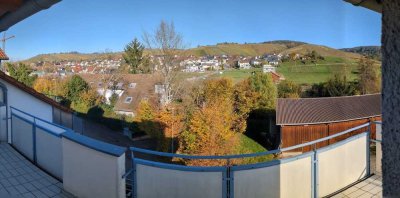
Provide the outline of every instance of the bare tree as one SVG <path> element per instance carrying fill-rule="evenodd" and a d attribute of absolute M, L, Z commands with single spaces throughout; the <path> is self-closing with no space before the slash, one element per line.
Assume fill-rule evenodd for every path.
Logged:
<path fill-rule="evenodd" d="M 149 51 L 153 56 L 152 64 L 156 64 L 154 65 L 155 71 L 161 73 L 163 84 L 163 93 L 160 100 L 162 106 L 168 105 L 175 98 L 180 86 L 176 79 L 178 73 L 181 69 L 179 63 L 177 59 L 183 52 L 184 46 L 183 42 L 183 38 L 181 34 L 175 31 L 175 27 L 173 23 L 174 22 L 168 23 L 162 20 L 160 24 L 154 32 L 154 34 L 150 34 L 146 32 L 143 33 L 143 39 L 145 44 Z"/>

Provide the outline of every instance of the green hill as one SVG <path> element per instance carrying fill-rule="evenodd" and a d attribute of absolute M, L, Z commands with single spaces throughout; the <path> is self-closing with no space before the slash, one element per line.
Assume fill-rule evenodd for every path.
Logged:
<path fill-rule="evenodd" d="M 351 61 L 360 57 L 360 54 L 338 50 L 336 49 L 324 46 L 304 43 L 303 42 L 279 40 L 280 41 L 271 41 L 262 43 L 252 44 L 221 43 L 216 45 L 202 46 L 185 50 L 185 55 L 205 56 L 206 55 L 230 55 L 253 56 L 262 55 L 268 53 L 278 53 L 287 54 L 291 53 L 306 54 L 314 50 L 319 54 L 323 56 L 336 57 Z M 122 52 L 110 53 L 96 53 L 86 54 L 73 52 L 75 53 L 64 53 L 42 54 L 23 61 L 28 63 L 42 61 L 51 62 L 67 60 L 68 61 L 75 61 L 86 60 L 120 58 L 122 57 Z"/>

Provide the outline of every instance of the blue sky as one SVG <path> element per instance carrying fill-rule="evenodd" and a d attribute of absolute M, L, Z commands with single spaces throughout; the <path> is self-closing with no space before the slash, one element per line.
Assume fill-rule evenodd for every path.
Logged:
<path fill-rule="evenodd" d="M 43 11 L 17 24 L 9 29 L 6 33 L 17 37 L 7 42 L 6 51 L 12 60 L 18 60 L 28 58 L 43 53 L 77 51 L 86 53 L 123 50 L 124 46 L 135 37 L 141 38 L 143 31 L 151 32 L 155 29 L 162 19 L 174 22 L 176 28 L 184 37 L 185 43 L 190 47 L 214 44 L 221 42 L 260 42 L 280 39 L 301 41 L 329 46 L 335 48 L 353 47 L 363 45 L 380 45 L 381 20 L 379 14 L 360 7 L 353 6 L 340 0 L 112 0 L 64 0 L 48 10 Z"/>

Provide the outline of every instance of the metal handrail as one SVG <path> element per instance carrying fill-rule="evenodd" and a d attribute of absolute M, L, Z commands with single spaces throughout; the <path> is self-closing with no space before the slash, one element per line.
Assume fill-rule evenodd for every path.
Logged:
<path fill-rule="evenodd" d="M 12 106 L 10 106 L 11 112 L 11 114 L 13 110 L 17 111 L 18 112 L 33 118 L 34 119 L 41 121 L 48 124 L 53 125 L 57 127 L 61 128 L 67 131 L 72 131 L 72 129 L 70 129 L 64 126 L 54 123 L 48 121 L 41 118 L 37 117 L 33 115 L 23 111 Z"/>
<path fill-rule="evenodd" d="M 272 154 L 274 154 L 299 148 L 312 145 L 343 135 L 362 128 L 367 127 L 371 125 L 371 123 L 367 123 L 360 125 L 336 134 L 328 136 L 324 138 L 319 139 L 305 143 L 289 147 L 274 150 L 263 152 L 253 153 L 249 154 L 229 155 L 220 156 L 216 155 L 214 156 L 192 155 L 180 154 L 168 153 L 150 150 L 139 148 L 134 147 L 130 147 L 130 151 L 154 155 L 166 157 L 173 157 L 187 159 L 227 159 L 242 158 L 257 157 Z"/>

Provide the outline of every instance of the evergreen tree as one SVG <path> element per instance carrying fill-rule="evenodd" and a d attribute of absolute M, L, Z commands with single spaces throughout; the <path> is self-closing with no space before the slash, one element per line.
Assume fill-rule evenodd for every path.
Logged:
<path fill-rule="evenodd" d="M 134 74 L 141 73 L 149 73 L 150 71 L 149 60 L 144 54 L 144 50 L 145 48 L 136 38 L 125 47 L 123 57 L 125 61 L 129 66 L 129 72 Z"/>
<path fill-rule="evenodd" d="M 30 87 L 32 87 L 35 80 L 36 80 L 37 76 L 38 75 L 31 75 L 31 74 L 33 70 L 26 65 L 22 63 L 19 63 L 18 66 L 14 65 L 15 64 L 8 63 L 7 66 L 8 71 L 11 77 L 12 77 L 26 85 Z"/>
<path fill-rule="evenodd" d="M 359 73 L 359 82 L 360 90 L 362 94 L 375 93 L 379 92 L 380 86 L 380 79 L 376 68 L 374 68 L 374 61 L 368 58 L 361 58 L 359 61 L 358 65 Z"/>

